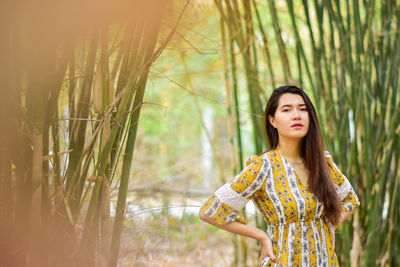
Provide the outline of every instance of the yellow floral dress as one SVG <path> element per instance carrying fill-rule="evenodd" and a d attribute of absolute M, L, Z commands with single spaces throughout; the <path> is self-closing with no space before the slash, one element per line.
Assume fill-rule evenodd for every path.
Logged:
<path fill-rule="evenodd" d="M 254 156 L 249 159 L 246 167 L 236 176 L 217 190 L 204 204 L 201 208 L 207 216 L 214 218 L 220 225 L 235 221 L 247 223 L 239 213 L 249 200 L 253 200 L 268 224 L 267 235 L 272 239 L 274 254 L 278 257 L 278 262 L 274 263 L 268 258 L 263 262 L 263 266 L 339 266 L 333 245 L 333 239 L 325 219 L 323 204 L 317 200 L 314 194 L 310 192 L 307 186 L 303 185 L 289 162 L 276 150 L 270 150 L 259 156 Z M 336 186 L 336 190 L 342 202 L 343 211 L 350 211 L 359 206 L 360 203 L 356 194 L 348 180 L 341 172 L 333 161 L 331 155 L 326 151 L 331 176 Z"/>

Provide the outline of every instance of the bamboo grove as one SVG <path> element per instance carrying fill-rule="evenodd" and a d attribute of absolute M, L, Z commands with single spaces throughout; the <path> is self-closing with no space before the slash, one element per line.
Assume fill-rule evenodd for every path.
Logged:
<path fill-rule="evenodd" d="M 0 210 L 0 266 L 116 266 L 124 218 L 129 176 L 143 96 L 150 66 L 158 57 L 171 39 L 186 7 L 179 5 L 179 12 L 175 10 L 169 1 L 152 0 L 148 1 L 134 1 L 100 2 L 82 1 L 78 4 L 68 1 L 52 4 L 42 1 L 34 5 L 27 2 L 21 5 L 4 2 L 2 7 L 2 32 L 1 123 Z M 110 195 L 112 190 L 119 192 L 114 220 L 110 219 Z M 163 26 L 163 20 L 168 17 L 173 18 L 170 29 Z"/>
<path fill-rule="evenodd" d="M 237 102 L 238 92 L 238 69 L 242 69 L 245 74 L 254 135 L 254 152 L 259 153 L 267 148 L 263 125 L 263 107 L 266 103 L 266 93 L 280 84 L 296 84 L 310 92 L 316 105 L 327 147 L 334 155 L 338 163 L 354 185 L 362 203 L 351 222 L 346 222 L 339 231 L 336 242 L 336 251 L 343 266 L 396 266 L 400 264 L 399 191 L 400 183 L 400 146 L 399 142 L 400 126 L 399 68 L 400 64 L 400 5 L 394 1 L 320 1 L 299 1 L 213 0 L 221 16 L 221 33 L 224 51 L 226 88 L 232 125 L 236 130 L 231 137 L 231 141 L 241 160 L 240 114 Z M 246 264 L 246 245 L 236 241 L 236 264 Z"/>

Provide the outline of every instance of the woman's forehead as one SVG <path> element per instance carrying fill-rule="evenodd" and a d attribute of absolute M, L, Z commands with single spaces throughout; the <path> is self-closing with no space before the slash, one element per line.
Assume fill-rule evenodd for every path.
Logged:
<path fill-rule="evenodd" d="M 279 100 L 279 107 L 286 106 L 304 106 L 305 104 L 304 99 L 299 95 L 298 94 L 286 93 L 281 96 Z"/>

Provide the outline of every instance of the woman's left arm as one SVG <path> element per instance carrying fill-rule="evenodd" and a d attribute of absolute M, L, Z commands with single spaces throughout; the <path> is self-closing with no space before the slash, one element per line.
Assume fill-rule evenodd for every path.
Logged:
<path fill-rule="evenodd" d="M 337 193 L 340 199 L 343 211 L 342 212 L 339 225 L 350 216 L 357 207 L 360 206 L 360 202 L 352 186 L 347 178 L 340 170 L 334 162 L 329 152 L 325 152 L 328 160 L 329 171 L 335 185 Z"/>
<path fill-rule="evenodd" d="M 343 210 L 340 217 L 338 224 L 334 226 L 335 225 L 328 224 L 332 237 L 334 246 L 335 242 L 335 230 L 339 228 L 343 222 L 349 218 L 357 207 L 360 205 L 357 195 L 354 190 L 347 178 L 340 170 L 334 162 L 330 154 L 326 150 L 326 156 L 328 159 L 329 170 L 334 182 L 336 186 L 336 190 L 341 201 L 342 206 Z"/>
<path fill-rule="evenodd" d="M 352 214 L 355 210 L 354 209 L 350 211 L 346 211 L 342 212 L 340 222 L 339 220 L 339 225 L 340 227 L 341 223 L 348 219 Z"/>
<path fill-rule="evenodd" d="M 329 225 L 330 229 L 334 231 L 339 228 L 340 228 L 341 224 L 351 216 L 354 211 L 355 210 L 350 210 L 352 211 L 343 211 L 341 215 L 341 217 L 338 224 L 335 226 L 334 226 L 330 224 Z"/>
<path fill-rule="evenodd" d="M 340 228 L 341 224 L 351 216 L 354 211 L 355 210 L 350 210 L 352 211 L 343 211 L 341 215 L 341 217 L 337 225 L 336 226 L 332 225 L 329 222 L 328 225 L 329 229 L 331 233 L 333 245 L 334 249 L 335 247 L 335 230 L 339 228 Z"/>

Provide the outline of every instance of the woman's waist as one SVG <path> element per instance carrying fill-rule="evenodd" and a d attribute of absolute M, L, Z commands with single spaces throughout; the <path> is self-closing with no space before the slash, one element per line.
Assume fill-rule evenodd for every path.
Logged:
<path fill-rule="evenodd" d="M 272 227 L 286 227 L 292 225 L 310 224 L 315 223 L 326 223 L 324 219 L 325 218 L 317 217 L 312 217 L 314 218 L 309 218 L 299 219 L 295 218 L 295 219 L 284 220 L 282 219 L 278 221 L 274 221 L 268 222 L 267 220 L 268 225 Z"/>

